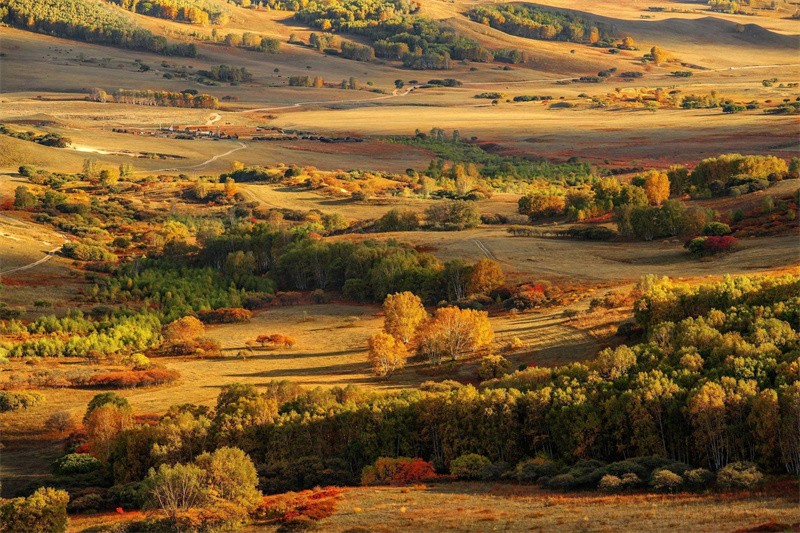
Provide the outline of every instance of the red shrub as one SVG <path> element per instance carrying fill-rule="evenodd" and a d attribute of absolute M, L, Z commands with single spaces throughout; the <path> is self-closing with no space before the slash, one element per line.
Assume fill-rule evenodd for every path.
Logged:
<path fill-rule="evenodd" d="M 335 486 L 302 491 L 297 493 L 291 492 L 279 495 L 265 496 L 257 508 L 252 514 L 255 519 L 283 522 L 291 521 L 303 517 L 313 520 L 321 520 L 329 517 L 334 514 L 339 499 L 343 491 Z"/>
<path fill-rule="evenodd" d="M 199 318 L 205 323 L 219 324 L 220 323 L 238 323 L 249 322 L 252 317 L 252 313 L 248 310 L 241 308 L 221 308 L 216 310 L 203 311 L 199 313 Z"/>
<path fill-rule="evenodd" d="M 74 449 L 74 453 L 81 454 L 86 454 L 90 453 L 91 449 L 89 445 L 89 443 L 83 443 L 79 445 Z"/>
<path fill-rule="evenodd" d="M 422 482 L 433 479 L 437 477 L 432 464 L 419 458 L 410 458 L 400 457 L 398 458 L 378 458 L 373 465 L 364 468 L 361 481 L 363 485 L 404 485 Z"/>
<path fill-rule="evenodd" d="M 706 238 L 704 245 L 707 252 L 712 255 L 719 253 L 730 251 L 735 246 L 737 241 L 734 237 L 728 235 L 726 236 L 710 236 Z"/>
<path fill-rule="evenodd" d="M 88 387 L 111 388 L 130 388 L 151 386 L 164 384 L 176 381 L 180 376 L 179 372 L 170 369 L 158 368 L 151 368 L 146 370 L 128 370 L 96 374 L 90 377 L 86 383 Z"/>
<path fill-rule="evenodd" d="M 267 345 L 276 346 L 281 346 L 289 348 L 293 347 L 296 342 L 294 338 L 278 334 L 273 334 L 271 335 L 261 335 L 256 338 L 256 342 L 260 344 L 262 347 L 266 347 Z"/>

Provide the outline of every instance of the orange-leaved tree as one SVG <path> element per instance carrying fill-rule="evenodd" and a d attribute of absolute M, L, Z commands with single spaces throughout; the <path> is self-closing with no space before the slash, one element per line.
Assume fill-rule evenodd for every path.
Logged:
<path fill-rule="evenodd" d="M 486 294 L 503 284 L 505 280 L 502 270 L 498 262 L 487 258 L 483 258 L 473 265 L 468 285 L 468 294 Z"/>

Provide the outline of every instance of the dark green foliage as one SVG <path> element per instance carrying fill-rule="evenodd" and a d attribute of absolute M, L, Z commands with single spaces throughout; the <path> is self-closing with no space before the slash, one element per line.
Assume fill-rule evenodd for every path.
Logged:
<path fill-rule="evenodd" d="M 5 412 L 26 409 L 37 405 L 43 402 L 45 398 L 43 394 L 36 392 L 24 392 L 0 391 L 0 412 Z"/>
<path fill-rule="evenodd" d="M 411 209 L 403 208 L 394 208 L 388 212 L 375 222 L 375 228 L 381 232 L 408 231 L 413 231 L 419 228 L 419 219 L 417 213 Z"/>
<path fill-rule="evenodd" d="M 66 148 L 72 143 L 71 139 L 56 133 L 51 133 L 37 134 L 29 131 L 25 132 L 20 132 L 9 130 L 4 124 L 0 124 L 0 134 L 7 135 L 22 140 L 34 142 L 41 145 L 59 148 Z M 20 174 L 27 176 L 31 174 L 31 167 L 24 166 L 20 168 Z"/>
<path fill-rule="evenodd" d="M 569 13 L 564 13 L 532 6 L 507 4 L 488 7 L 483 6 L 472 9 L 466 13 L 470 19 L 514 35 L 535 39 L 568 41 L 573 42 L 592 42 L 612 36 L 607 32 L 602 30 L 596 25 L 584 19 Z"/>
<path fill-rule="evenodd" d="M 374 41 L 374 55 L 382 58 L 402 61 L 405 67 L 415 69 L 449 69 L 451 60 L 491 61 L 493 57 L 491 52 L 480 46 L 475 40 L 461 36 L 451 29 L 431 19 L 415 16 L 420 5 L 399 0 L 347 0 L 343 2 L 330 3 L 323 0 L 310 2 L 301 7 L 297 1 L 283 0 L 282 5 L 297 11 L 294 17 L 312 27 L 338 32 L 362 35 Z M 345 43 L 342 47 L 343 56 L 363 61 L 372 59 L 372 47 L 360 47 Z"/>
<path fill-rule="evenodd" d="M 212 67 L 208 70 L 199 70 L 198 74 L 216 81 L 228 82 L 233 83 L 248 82 L 252 80 L 252 74 L 244 67 L 239 67 L 222 64 L 222 65 Z"/>
<path fill-rule="evenodd" d="M 425 212 L 429 224 L 434 228 L 448 231 L 455 230 L 462 230 L 477 227 L 480 223 L 480 213 L 475 203 L 473 202 L 461 200 L 444 200 L 433 204 Z"/>
<path fill-rule="evenodd" d="M 450 465 L 450 473 L 461 479 L 484 479 L 491 478 L 491 468 L 492 464 L 490 460 L 484 456 L 477 454 L 465 454 L 453 460 Z"/>
<path fill-rule="evenodd" d="M 588 181 L 594 170 L 590 164 L 573 161 L 562 163 L 554 163 L 543 159 L 533 160 L 517 157 L 492 154 L 484 150 L 480 146 L 460 141 L 449 141 L 440 136 L 422 134 L 412 138 L 404 137 L 394 137 L 389 141 L 424 148 L 433 151 L 440 160 L 432 162 L 424 174 L 437 179 L 441 174 L 442 160 L 450 161 L 454 163 L 473 163 L 480 166 L 480 175 L 488 180 L 491 185 L 499 187 L 506 182 L 526 181 L 531 182 L 538 178 L 574 185 Z"/>

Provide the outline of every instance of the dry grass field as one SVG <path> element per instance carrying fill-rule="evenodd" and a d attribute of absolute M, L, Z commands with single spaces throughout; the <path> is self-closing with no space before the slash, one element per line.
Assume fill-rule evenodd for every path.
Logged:
<path fill-rule="evenodd" d="M 665 168 L 725 153 L 772 154 L 787 159 L 800 154 L 798 115 L 769 115 L 763 110 L 800 97 L 800 22 L 791 18 L 797 6 L 780 0 L 777 10 L 760 9 L 752 16 L 711 12 L 705 2 L 671 1 L 662 4 L 673 11 L 653 12 L 640 0 L 602 0 L 578 6 L 581 14 L 635 38 L 638 49 L 609 54 L 607 49 L 574 43 L 525 39 L 470 21 L 464 13 L 487 0 L 426 0 L 420 11 L 491 49 L 514 48 L 527 54 L 523 64 L 453 62 L 452 70 L 409 71 L 390 61 L 356 62 L 287 42 L 291 34 L 307 42 L 312 30 L 279 10 L 247 10 L 229 5 L 233 16 L 220 33 L 252 31 L 281 40 L 280 53 L 268 54 L 198 42 L 198 57 L 189 59 L 87 44 L 0 26 L 0 123 L 17 130 L 62 134 L 72 140 L 69 148 L 52 148 L 0 134 L 0 202 L 8 207 L 17 186 L 29 184 L 17 171 L 22 164 L 57 172 L 79 172 L 88 157 L 108 168 L 130 163 L 137 175 L 219 176 L 235 164 L 404 173 L 408 169 L 424 170 L 436 155 L 429 150 L 386 142 L 385 137 L 441 128 L 475 140 L 494 153 L 562 162 L 574 157 L 608 169 L 623 169 L 623 182 L 638 168 Z M 562 365 L 592 359 L 602 348 L 621 342 L 615 327 L 631 315 L 630 305 L 590 312 L 590 299 L 614 291 L 628 292 L 643 275 L 654 274 L 697 282 L 732 274 L 800 271 L 797 231 L 741 240 L 735 253 L 699 260 L 688 255 L 680 239 L 605 242 L 510 236 L 505 225 L 482 225 L 472 230 L 345 234 L 327 239 L 397 239 L 442 259 L 497 260 L 510 284 L 541 282 L 567 294 L 558 305 L 517 313 L 493 311 L 490 320 L 496 334 L 493 353 L 515 339 L 518 348 L 506 355 L 513 367 Z M 796 483 L 747 495 L 562 494 L 524 486 L 458 482 L 425 486 L 346 489 L 335 515 L 320 524 L 323 531 L 566 531 L 733 531 L 772 522 L 800 529 Z M 381 307 L 342 302 L 337 294 L 329 304 L 276 307 L 256 312 L 249 323 L 208 326 L 206 335 L 221 344 L 221 358 L 153 357 L 155 363 L 180 372 L 180 380 L 167 386 L 119 390 L 139 415 L 162 414 L 175 403 L 213 405 L 221 387 L 237 382 L 261 387 L 273 380 L 290 380 L 308 388 L 356 385 L 381 392 L 417 387 L 425 381 L 451 379 L 477 384 L 479 357 L 436 369 L 416 361 L 387 378 L 375 378 L 367 360 L 369 337 L 382 327 Z M 22 319 L 96 305 L 81 295 L 90 284 L 85 271 L 57 251 L 70 238 L 35 220 L 33 212 L 0 213 L 0 274 L 2 302 L 23 311 Z M 48 416 L 62 410 L 80 418 L 97 390 L 67 387 L 43 389 L 47 401 L 30 409 L 0 414 L 2 496 L 48 478 L 52 461 L 63 455 L 63 438 L 44 429 Z M 342 215 L 347 221 L 368 222 L 399 206 L 421 213 L 438 200 L 395 196 L 360 200 L 337 198 L 282 185 L 238 183 L 246 200 L 268 207 Z M 182 139 L 116 132 L 112 129 L 154 131 L 170 125 L 294 129 L 318 135 L 359 137 L 363 142 L 331 143 L 316 140 Z M 92 102 L 86 98 L 92 89 L 195 90 L 221 99 L 219 109 L 192 109 Z M 212 206 L 179 198 L 171 177 L 127 197 L 136 206 L 191 215 L 206 215 Z M 761 107 L 730 115 L 715 109 L 682 109 L 666 102 L 647 108 L 656 90 L 675 97 L 715 94 L 741 103 L 756 101 Z M 799 180 L 788 180 L 744 197 L 686 201 L 724 214 L 758 207 L 768 197 L 784 197 L 798 190 Z M 114 362 L 63 359 L 0 364 L 0 387 L 16 375 L 44 371 L 85 371 L 94 367 L 119 368 Z M 254 79 L 241 84 L 202 84 L 194 73 L 183 79 L 176 75 L 223 64 L 246 67 Z M 213 30 L 130 13 L 136 24 L 176 41 L 188 39 L 190 30 L 209 35 Z M 477 202 L 481 214 L 500 214 L 517 223 L 519 194 L 497 192 Z M 289 87 L 289 76 L 322 76 L 329 84 L 357 78 L 360 89 Z M 70 531 L 102 531 L 105 524 L 135 516 L 99 515 L 75 518 Z M 297 339 L 293 348 L 267 349 L 255 345 L 256 336 L 277 333 Z M 573 82 L 606 69 L 640 72 L 639 78 L 615 76 L 598 84 Z M 667 49 L 676 60 L 662 65 L 644 64 L 641 57 L 654 45 Z M 419 87 L 434 78 L 457 78 L 459 87 Z M 543 0 L 535 4 L 575 11 L 574 1 Z M 552 95 L 552 102 L 513 102 L 514 96 Z M 475 98 L 483 92 L 500 93 L 499 98 Z M 686 68 L 692 77 L 671 75 Z"/>
<path fill-rule="evenodd" d="M 644 533 L 671 531 L 689 531 L 707 533 L 743 531 L 796 531 L 798 526 L 796 483 L 786 483 L 762 493 L 706 495 L 685 493 L 674 495 L 635 494 L 623 495 L 609 495 L 598 493 L 565 494 L 525 486 L 458 482 L 423 485 L 412 487 L 370 487 L 345 489 L 334 515 L 319 524 L 320 530 L 342 533 L 347 532 L 440 531 L 459 532 L 518 531 L 549 531 L 606 533 L 632 529 Z M 120 521 L 141 518 L 141 514 L 134 512 L 124 515 L 108 514 L 80 517 L 73 520 L 70 532 L 101 531 L 103 527 Z M 243 529 L 248 533 L 275 531 L 276 527 L 259 525 Z M 760 526 L 774 529 L 755 529 Z"/>
<path fill-rule="evenodd" d="M 137 414 L 163 413 L 172 405 L 187 403 L 213 405 L 221 387 L 235 382 L 262 387 L 271 381 L 289 380 L 308 388 L 356 385 L 372 390 L 394 390 L 417 386 L 425 380 L 455 379 L 478 383 L 476 359 L 445 371 L 432 372 L 425 365 L 413 364 L 386 379 L 374 377 L 367 362 L 367 340 L 382 324 L 379 307 L 338 304 L 279 307 L 257 314 L 250 323 L 208 327 L 207 335 L 221 343 L 223 354 L 221 358 L 158 357 L 153 361 L 180 372 L 181 378 L 176 384 L 158 387 L 122 390 L 117 392 L 128 399 Z M 44 423 L 52 412 L 66 411 L 81 418 L 88 402 L 99 390 L 61 388 L 44 390 L 46 403 L 24 411 L 3 414 L 0 418 L 0 431 L 4 436 L 3 461 L 4 491 L 13 491 L 49 473 L 49 464 L 61 454 L 60 437 L 46 432 Z M 508 358 L 515 364 L 553 366 L 586 359 L 596 353 L 599 343 L 584 330 L 572 327 L 561 310 L 497 316 L 493 320 L 498 347 L 517 336 L 525 346 Z M 79 371 L 88 368 L 86 362 L 77 358 L 61 361 L 41 362 L 35 367 L 16 362 L 2 366 L 0 385 L 16 373 L 52 369 Z M 278 333 L 294 337 L 298 343 L 291 349 L 262 349 L 253 342 L 258 335 Z"/>

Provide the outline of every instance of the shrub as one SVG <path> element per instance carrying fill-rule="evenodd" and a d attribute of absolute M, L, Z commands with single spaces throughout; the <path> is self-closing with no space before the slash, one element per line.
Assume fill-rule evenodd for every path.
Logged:
<path fill-rule="evenodd" d="M 515 471 L 515 477 L 521 482 L 526 482 L 530 483 L 539 481 L 543 478 L 549 478 L 558 475 L 563 469 L 555 462 L 546 458 L 536 458 L 523 461 L 517 464 Z"/>
<path fill-rule="evenodd" d="M 445 200 L 432 204 L 425 212 L 430 225 L 435 228 L 449 231 L 456 230 L 462 230 L 477 227 L 480 223 L 480 213 L 474 202 L 459 200 Z"/>
<path fill-rule="evenodd" d="M 622 480 L 618 477 L 614 475 L 607 474 L 602 477 L 598 485 L 599 489 L 604 491 L 611 492 L 622 490 L 624 487 Z"/>
<path fill-rule="evenodd" d="M 36 392 L 18 392 L 0 391 L 0 412 L 12 411 L 26 409 L 37 405 L 43 402 L 45 398 L 43 394 Z"/>
<path fill-rule="evenodd" d="M 680 475 L 665 469 L 654 471 L 649 484 L 655 489 L 661 491 L 667 491 L 671 493 L 680 488 L 683 483 L 683 479 Z"/>
<path fill-rule="evenodd" d="M 251 515 L 255 519 L 276 521 L 286 524 L 298 519 L 303 519 L 316 521 L 331 517 L 335 511 L 336 506 L 342 494 L 342 490 L 335 487 L 325 487 L 297 492 L 293 492 L 263 497 L 262 501 Z"/>
<path fill-rule="evenodd" d="M 714 474 L 709 470 L 702 468 L 687 470 L 683 476 L 686 484 L 690 487 L 696 490 L 708 487 L 714 480 Z"/>
<path fill-rule="evenodd" d="M 250 321 L 252 317 L 252 313 L 248 310 L 243 308 L 221 308 L 216 310 L 201 311 L 199 314 L 199 318 L 205 323 L 215 324 L 226 323 L 245 323 Z"/>
<path fill-rule="evenodd" d="M 709 222 L 704 226 L 702 231 L 702 235 L 707 236 L 723 236 L 728 235 L 732 232 L 730 226 L 724 223 L 718 222 Z"/>
<path fill-rule="evenodd" d="M 573 474 L 567 473 L 557 475 L 547 480 L 546 485 L 549 488 L 560 490 L 573 490 L 577 488 L 579 484 Z"/>
<path fill-rule="evenodd" d="M 626 473 L 621 477 L 622 483 L 625 488 L 636 487 L 642 484 L 642 480 L 637 474 L 633 473 Z"/>
<path fill-rule="evenodd" d="M 99 261 L 116 262 L 117 256 L 109 252 L 100 246 L 91 244 L 75 243 L 67 243 L 62 246 L 61 252 L 67 257 L 83 261 Z"/>
<path fill-rule="evenodd" d="M 165 384 L 176 381 L 180 377 L 180 373 L 176 370 L 160 368 L 151 368 L 146 370 L 132 370 L 101 373 L 91 376 L 85 384 L 90 387 L 107 388 L 131 388 L 153 386 Z"/>
<path fill-rule="evenodd" d="M 47 430 L 60 433 L 66 432 L 75 426 L 75 420 L 71 413 L 67 411 L 60 411 L 55 413 L 54 413 L 46 420 L 44 425 Z"/>
<path fill-rule="evenodd" d="M 39 488 L 35 493 L 26 498 L 15 498 L 4 502 L 0 508 L 0 526 L 4 532 L 15 533 L 57 533 L 66 532 L 68 523 L 67 506 L 70 497 L 66 491 L 49 488 Z"/>
<path fill-rule="evenodd" d="M 472 453 L 468 454 L 462 455 L 452 461 L 450 465 L 450 470 L 453 475 L 460 479 L 486 479 L 492 464 L 489 459 L 482 455 Z"/>
<path fill-rule="evenodd" d="M 687 242 L 685 246 L 691 254 L 697 257 L 703 257 L 731 251 L 734 249 L 737 243 L 737 239 L 729 235 L 724 236 L 717 236 L 697 237 Z"/>
<path fill-rule="evenodd" d="M 296 340 L 291 337 L 278 334 L 273 334 L 271 335 L 260 335 L 256 338 L 256 342 L 260 344 L 262 347 L 273 346 L 273 347 L 282 346 L 286 348 L 291 348 L 296 344 Z"/>
<path fill-rule="evenodd" d="M 410 209 L 406 208 L 393 208 L 375 222 L 375 226 L 378 231 L 383 232 L 406 231 L 413 231 L 419 228 L 419 219 L 417 213 Z"/>
<path fill-rule="evenodd" d="M 504 357 L 500 355 L 488 355 L 482 358 L 478 371 L 479 377 L 483 380 L 498 378 L 507 374 L 511 371 L 512 363 Z"/>
<path fill-rule="evenodd" d="M 58 475 L 69 475 L 89 473 L 100 469 L 103 467 L 102 463 L 94 457 L 88 454 L 83 454 L 73 453 L 64 456 L 53 463 L 52 468 L 54 473 Z"/>
<path fill-rule="evenodd" d="M 107 505 L 105 499 L 100 494 L 94 493 L 87 494 L 84 494 L 75 498 L 68 503 L 68 511 L 71 513 L 77 513 L 100 510 Z"/>
<path fill-rule="evenodd" d="M 758 469 L 755 464 L 747 462 L 736 462 L 727 465 L 720 470 L 717 475 L 717 483 L 718 487 L 724 490 L 745 490 L 752 489 L 759 485 L 763 480 L 763 475 Z"/>
<path fill-rule="evenodd" d="M 121 361 L 123 365 L 128 366 L 136 370 L 145 370 L 151 367 L 151 363 L 148 357 L 141 353 L 137 353 L 127 356 L 123 357 Z"/>
<path fill-rule="evenodd" d="M 361 481 L 362 485 L 403 485 L 417 483 L 436 478 L 435 470 L 432 464 L 419 458 L 390 458 L 382 457 L 377 459 L 373 465 L 368 466 L 363 469 Z"/>

